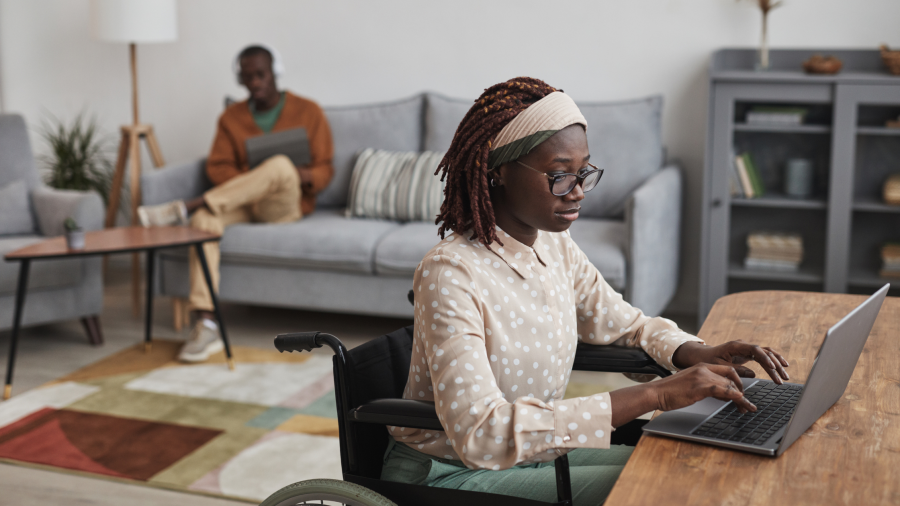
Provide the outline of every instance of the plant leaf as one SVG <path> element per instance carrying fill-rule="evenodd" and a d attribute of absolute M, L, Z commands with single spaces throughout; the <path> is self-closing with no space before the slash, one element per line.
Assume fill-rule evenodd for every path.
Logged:
<path fill-rule="evenodd" d="M 82 111 L 68 124 L 51 115 L 42 121 L 40 133 L 49 148 L 49 154 L 39 157 L 48 170 L 45 182 L 52 187 L 62 189 L 98 191 L 104 202 L 108 203 L 112 177 L 113 167 L 109 157 L 110 152 L 109 137 L 102 136 L 95 116 L 87 117 L 86 111 Z"/>

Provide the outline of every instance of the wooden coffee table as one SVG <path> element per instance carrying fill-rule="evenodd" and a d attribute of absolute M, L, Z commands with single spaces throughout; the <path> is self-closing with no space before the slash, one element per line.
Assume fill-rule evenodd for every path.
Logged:
<path fill-rule="evenodd" d="M 175 247 L 193 246 L 197 252 L 212 299 L 215 313 L 224 345 L 229 368 L 234 369 L 231 351 L 219 305 L 202 245 L 207 242 L 221 240 L 220 235 L 187 227 L 174 227 L 126 227 L 101 230 L 86 233 L 85 248 L 80 250 L 68 250 L 64 237 L 57 237 L 24 247 L 5 255 L 5 261 L 20 261 L 20 267 L 15 302 L 14 316 L 3 399 L 10 398 L 12 391 L 12 381 L 22 313 L 24 304 L 31 261 L 38 260 L 111 254 L 146 252 L 146 304 L 145 327 L 145 350 L 150 351 L 153 299 L 153 280 L 156 250 Z"/>

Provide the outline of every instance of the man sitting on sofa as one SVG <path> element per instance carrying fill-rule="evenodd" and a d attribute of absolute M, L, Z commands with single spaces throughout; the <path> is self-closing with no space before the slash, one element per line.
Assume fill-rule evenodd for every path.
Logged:
<path fill-rule="evenodd" d="M 238 56 L 235 63 L 238 80 L 249 92 L 249 99 L 230 105 L 219 118 L 216 135 L 206 166 L 207 175 L 214 187 L 195 199 L 139 208 L 139 218 L 143 226 L 188 224 L 195 228 L 221 234 L 228 225 L 239 223 L 284 223 L 296 221 L 314 211 L 316 195 L 328 185 L 333 175 L 333 147 L 330 129 L 323 111 L 316 103 L 286 91 L 279 92 L 276 86 L 276 76 L 282 72 L 276 51 L 259 45 L 246 47 Z M 201 362 L 223 348 L 214 315 L 212 302 L 196 252 L 190 249 L 190 287 L 189 305 L 196 322 L 189 339 L 180 352 L 179 359 L 188 362 Z M 295 167 L 287 156 L 277 155 L 267 159 L 255 167 L 249 167 L 245 143 L 247 139 L 268 133 L 302 127 L 307 131 L 311 162 L 307 166 Z M 220 254 L 218 242 L 206 242 L 204 248 L 214 287 L 218 291 Z"/>

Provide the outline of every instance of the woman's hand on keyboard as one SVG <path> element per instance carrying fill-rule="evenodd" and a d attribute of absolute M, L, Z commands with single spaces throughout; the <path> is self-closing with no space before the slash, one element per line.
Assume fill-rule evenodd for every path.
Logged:
<path fill-rule="evenodd" d="M 682 408 L 688 406 L 705 398 L 710 397 L 725 401 L 733 401 L 740 412 L 756 411 L 756 407 L 743 396 L 742 383 L 734 368 L 729 365 L 715 365 L 702 363 L 695 365 L 674 375 L 646 384 L 655 388 L 659 410 L 666 411 Z"/>
<path fill-rule="evenodd" d="M 680 368 L 684 368 L 701 363 L 732 366 L 740 377 L 755 377 L 754 371 L 742 365 L 752 360 L 757 362 L 770 376 L 776 383 L 781 384 L 790 379 L 784 368 L 789 366 L 788 362 L 776 351 L 769 347 L 763 347 L 738 340 L 715 346 L 708 346 L 694 342 L 688 342 L 681 345 L 673 355 L 673 365 Z"/>

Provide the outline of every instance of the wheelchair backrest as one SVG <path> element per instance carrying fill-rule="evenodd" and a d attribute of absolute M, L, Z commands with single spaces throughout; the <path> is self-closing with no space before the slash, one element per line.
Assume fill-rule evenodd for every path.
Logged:
<path fill-rule="evenodd" d="M 413 326 L 408 326 L 377 338 L 348 351 L 347 356 L 347 366 L 343 368 L 343 374 L 336 366 L 336 374 L 343 375 L 339 380 L 346 386 L 347 399 L 338 408 L 345 416 L 349 410 L 376 399 L 391 398 L 401 398 L 408 380 L 413 342 Z M 380 479 L 384 453 L 387 447 L 389 434 L 384 426 L 349 422 L 344 424 L 347 434 L 341 433 L 342 466 L 344 473 Z"/>
<path fill-rule="evenodd" d="M 408 326 L 372 340 L 348 351 L 348 355 L 352 366 L 348 373 L 352 388 L 349 393 L 351 397 L 351 408 L 376 399 L 385 398 L 398 398 L 402 396 L 408 380 L 413 340 L 412 326 Z"/>

